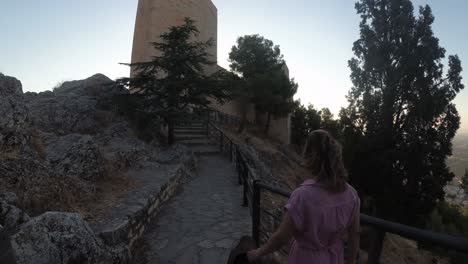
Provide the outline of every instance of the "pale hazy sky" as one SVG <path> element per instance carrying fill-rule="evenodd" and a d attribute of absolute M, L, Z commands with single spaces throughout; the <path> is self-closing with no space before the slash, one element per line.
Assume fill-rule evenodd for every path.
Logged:
<path fill-rule="evenodd" d="M 138 0 L 2 0 L 0 4 L 0 24 L 2 31 L 0 45 L 0 72 L 16 77 L 22 81 L 25 91 L 41 91 L 50 89 L 60 81 L 86 78 L 98 72 L 105 74 L 112 79 L 128 75 L 128 68 L 117 63 L 130 61 L 134 23 Z M 354 9 L 354 0 L 235 0 L 213 0 L 218 9 L 218 50 L 219 64 L 228 69 L 228 54 L 237 37 L 246 34 L 260 34 L 272 40 L 280 46 L 290 69 L 290 73 L 300 85 L 297 97 L 304 103 L 313 103 L 317 108 L 328 107 L 337 114 L 341 106 L 346 106 L 345 96 L 351 85 L 347 61 L 353 56 L 352 44 L 358 38 L 359 28 L 359 19 Z M 427 3 L 432 7 L 436 20 L 433 31 L 447 50 L 447 54 L 459 54 L 464 68 L 464 84 L 468 83 L 468 0 L 413 0 L 415 6 Z M 462 117 L 462 129 L 468 133 L 468 88 L 455 100 Z"/>

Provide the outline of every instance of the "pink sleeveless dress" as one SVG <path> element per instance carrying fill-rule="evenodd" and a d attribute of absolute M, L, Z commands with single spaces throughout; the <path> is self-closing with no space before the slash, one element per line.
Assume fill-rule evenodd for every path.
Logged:
<path fill-rule="evenodd" d="M 302 185 L 293 192 L 285 207 L 293 221 L 297 231 L 288 259 L 288 264 L 340 264 L 344 263 L 344 254 L 343 239 L 352 220 L 360 211 L 360 200 L 354 188 L 348 184 L 345 191 L 341 193 L 335 194 L 329 192 L 324 188 L 322 184 L 313 180 L 306 180 Z"/>

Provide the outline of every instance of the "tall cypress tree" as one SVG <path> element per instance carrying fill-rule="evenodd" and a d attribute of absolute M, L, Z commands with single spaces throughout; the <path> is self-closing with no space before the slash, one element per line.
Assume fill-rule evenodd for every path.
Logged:
<path fill-rule="evenodd" d="M 349 61 L 353 86 L 348 95 L 349 106 L 340 113 L 345 130 L 343 138 L 352 181 L 356 182 L 362 192 L 372 196 L 374 213 L 379 216 L 414 224 L 423 224 L 423 219 L 444 196 L 443 186 L 455 176 L 449 170 L 445 162 L 446 158 L 452 153 L 452 140 L 459 126 L 460 119 L 453 101 L 457 95 L 464 87 L 461 81 L 461 62 L 457 56 L 448 56 L 448 68 L 444 69 L 445 50 L 440 45 L 432 30 L 434 19 L 430 6 L 420 7 L 419 15 L 415 16 L 412 2 L 408 0 L 361 0 L 356 3 L 357 13 L 361 16 L 360 37 L 354 44 L 353 50 L 356 56 Z"/>

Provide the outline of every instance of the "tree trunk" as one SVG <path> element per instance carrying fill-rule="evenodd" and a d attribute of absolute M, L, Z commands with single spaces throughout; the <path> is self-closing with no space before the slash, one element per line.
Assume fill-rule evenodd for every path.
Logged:
<path fill-rule="evenodd" d="M 245 128 L 245 126 L 247 122 L 247 112 L 245 111 L 243 111 L 241 115 L 241 119 L 239 127 L 237 132 L 240 134 L 241 133 L 242 133 Z"/>
<path fill-rule="evenodd" d="M 269 113 L 267 113 L 267 118 L 265 128 L 265 132 L 264 130 L 265 135 L 268 135 L 269 127 L 270 129 L 271 114 Z"/>

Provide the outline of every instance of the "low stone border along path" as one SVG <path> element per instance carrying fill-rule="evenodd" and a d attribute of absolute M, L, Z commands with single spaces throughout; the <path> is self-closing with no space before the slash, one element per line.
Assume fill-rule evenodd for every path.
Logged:
<path fill-rule="evenodd" d="M 234 166 L 230 163 L 228 159 L 219 154 L 210 151 L 204 154 L 198 153 L 197 176 L 191 181 L 185 184 L 178 195 L 162 207 L 159 216 L 139 242 L 134 257 L 136 263 L 161 264 L 222 264 L 227 263 L 230 251 L 238 242 L 243 235 L 251 235 L 251 220 L 249 209 L 242 206 L 242 186 L 238 185 Z M 193 148 L 200 149 L 200 144 L 191 145 L 187 144 Z"/>

